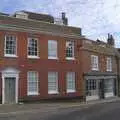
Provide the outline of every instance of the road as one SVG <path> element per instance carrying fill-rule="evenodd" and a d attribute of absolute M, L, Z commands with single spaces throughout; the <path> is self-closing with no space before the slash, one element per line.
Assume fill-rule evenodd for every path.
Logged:
<path fill-rule="evenodd" d="M 72 110 L 68 109 L 64 114 L 63 112 L 52 116 L 44 120 L 120 120 L 120 102 L 114 102 L 116 103 L 111 103 L 103 104 L 95 105 L 82 108 L 73 108 Z"/>
<path fill-rule="evenodd" d="M 0 112 L 0 120 L 120 120 L 120 102 L 115 102 L 111 103 L 97 104 L 85 106 L 77 106 L 65 108 L 56 108 L 46 111 L 42 112 L 44 111 L 35 110 L 27 112 L 20 112 L 8 114 L 1 114 Z"/>

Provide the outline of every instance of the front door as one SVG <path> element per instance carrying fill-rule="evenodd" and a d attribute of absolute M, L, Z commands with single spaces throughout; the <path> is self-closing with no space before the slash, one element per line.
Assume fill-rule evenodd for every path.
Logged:
<path fill-rule="evenodd" d="M 93 79 L 88 79 L 90 80 L 86 80 L 86 91 L 87 89 L 86 94 L 86 101 L 92 100 L 96 100 L 100 98 L 99 97 L 98 91 L 99 93 L 98 88 L 98 84 L 97 80 Z"/>
<path fill-rule="evenodd" d="M 16 91 L 16 78 L 14 77 L 6 77 L 4 78 L 5 84 L 5 91 L 4 92 L 5 96 L 4 94 L 5 98 L 5 104 L 15 103 L 16 101 L 15 100 L 16 94 L 15 89 Z"/>
<path fill-rule="evenodd" d="M 114 79 L 106 79 L 104 82 L 104 84 L 105 88 L 104 86 L 105 95 L 106 99 L 108 97 L 113 97 L 114 95 Z"/>
<path fill-rule="evenodd" d="M 100 99 L 104 99 L 104 81 L 105 80 L 101 79 L 99 80 L 98 81 L 98 85 L 99 93 L 99 97 Z"/>

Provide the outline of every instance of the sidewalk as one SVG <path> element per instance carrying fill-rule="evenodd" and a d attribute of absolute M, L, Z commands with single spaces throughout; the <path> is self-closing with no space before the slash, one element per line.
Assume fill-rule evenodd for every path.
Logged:
<path fill-rule="evenodd" d="M 60 103 L 46 103 L 28 104 L 8 105 L 0 105 L 0 115 L 11 115 L 20 114 L 31 113 L 35 113 L 37 112 L 42 113 L 49 112 L 58 111 L 60 109 L 74 108 L 75 106 L 75 108 L 78 107 L 80 108 L 85 107 L 92 105 L 106 103 L 115 102 L 120 101 L 120 98 L 116 97 L 115 98 L 111 98 L 102 100 L 91 101 L 87 102 L 80 103 L 82 102 L 73 102 L 65 103 L 67 102 L 63 103 L 64 102 Z"/>

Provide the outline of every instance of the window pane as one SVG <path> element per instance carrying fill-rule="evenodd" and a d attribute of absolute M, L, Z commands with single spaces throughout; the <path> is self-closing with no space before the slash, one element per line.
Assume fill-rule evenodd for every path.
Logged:
<path fill-rule="evenodd" d="M 53 40 L 49 40 L 48 43 L 48 57 L 57 57 L 57 41 Z"/>
<path fill-rule="evenodd" d="M 98 70 L 98 56 L 92 55 L 91 56 L 91 62 L 92 70 Z"/>
<path fill-rule="evenodd" d="M 31 93 L 38 93 L 38 73 L 33 71 L 29 71 L 31 72 L 28 72 L 28 94 Z"/>
<path fill-rule="evenodd" d="M 107 68 L 107 71 L 112 71 L 112 60 L 109 56 L 107 59 L 107 64 L 106 62 L 107 66 L 106 64 Z"/>
<path fill-rule="evenodd" d="M 34 38 L 29 38 L 28 41 L 28 55 L 31 56 L 38 56 L 38 47 L 37 42 L 38 40 Z"/>
<path fill-rule="evenodd" d="M 48 72 L 48 92 L 52 91 L 56 91 L 54 92 L 58 91 L 58 76 L 57 72 Z"/>
<path fill-rule="evenodd" d="M 74 41 L 66 41 L 66 57 L 74 57 Z"/>
<path fill-rule="evenodd" d="M 16 36 L 11 35 L 7 35 L 5 41 L 5 54 L 14 55 L 16 55 Z"/>
<path fill-rule="evenodd" d="M 75 73 L 73 72 L 68 72 L 67 75 L 67 90 L 75 90 Z"/>

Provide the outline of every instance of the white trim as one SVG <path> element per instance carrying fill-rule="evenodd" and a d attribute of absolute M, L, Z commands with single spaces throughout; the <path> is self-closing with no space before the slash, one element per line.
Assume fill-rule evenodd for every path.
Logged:
<path fill-rule="evenodd" d="M 94 95 L 92 96 L 86 96 L 86 101 L 97 100 L 99 99 L 99 96 L 98 95 Z"/>
<path fill-rule="evenodd" d="M 5 104 L 5 78 L 8 77 L 15 77 L 16 79 L 15 78 L 16 82 L 14 83 L 16 83 L 15 90 L 15 102 L 18 103 L 18 85 L 19 75 L 19 71 L 18 71 L 14 69 L 7 69 L 3 71 L 2 72 L 2 104 Z"/>
<path fill-rule="evenodd" d="M 58 57 L 54 57 L 48 56 L 48 59 L 58 59 Z"/>
<path fill-rule="evenodd" d="M 48 94 L 59 94 L 59 92 L 58 91 L 54 91 L 50 90 L 49 92 L 48 90 Z"/>
<path fill-rule="evenodd" d="M 66 60 L 75 60 L 75 58 L 73 57 L 66 57 Z"/>
<path fill-rule="evenodd" d="M 27 94 L 28 96 L 33 95 L 39 95 L 39 93 L 37 92 L 28 92 Z"/>
<path fill-rule="evenodd" d="M 109 97 L 113 97 L 114 95 L 114 93 L 112 92 L 108 93 L 103 94 L 105 95 L 105 98 Z"/>
<path fill-rule="evenodd" d="M 33 59 L 39 59 L 41 57 L 35 56 L 28 56 L 28 58 Z"/>
<path fill-rule="evenodd" d="M 77 91 L 72 89 L 67 89 L 67 93 L 73 93 Z"/>
<path fill-rule="evenodd" d="M 14 54 L 6 54 L 6 37 L 7 35 L 5 35 L 4 46 L 4 56 L 7 57 L 18 57 L 17 54 L 17 36 L 15 35 L 11 35 L 11 36 L 15 36 L 16 40 L 16 53 Z M 9 37 L 10 35 L 8 33 L 8 35 Z"/>
<path fill-rule="evenodd" d="M 6 54 L 3 56 L 7 57 L 11 57 L 15 58 L 19 57 L 15 55 Z"/>

